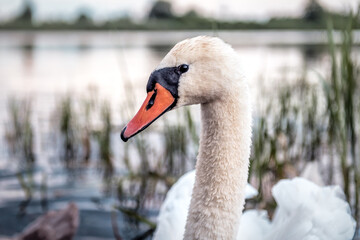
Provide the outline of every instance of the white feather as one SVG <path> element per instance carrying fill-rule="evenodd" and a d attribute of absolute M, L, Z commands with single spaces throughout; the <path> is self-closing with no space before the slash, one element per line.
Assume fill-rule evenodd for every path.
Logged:
<path fill-rule="evenodd" d="M 270 221 L 265 210 L 249 210 L 245 211 L 241 218 L 241 221 L 237 236 L 238 240 L 309 240 L 351 240 L 354 234 L 356 225 L 356 221 L 352 218 L 349 205 L 344 199 L 344 194 L 340 187 L 334 186 L 320 187 L 313 183 L 302 178 L 297 178 L 290 180 L 282 180 L 272 188 L 272 193 L 278 205 L 272 221 Z M 187 173 L 179 179 L 169 191 L 159 213 L 158 220 L 158 225 L 155 234 L 154 239 L 161 240 L 182 240 L 185 229 L 185 225 L 195 178 L 195 172 L 194 170 Z M 246 188 L 246 198 L 248 199 L 257 195 L 257 191 L 252 186 L 248 184 Z"/>

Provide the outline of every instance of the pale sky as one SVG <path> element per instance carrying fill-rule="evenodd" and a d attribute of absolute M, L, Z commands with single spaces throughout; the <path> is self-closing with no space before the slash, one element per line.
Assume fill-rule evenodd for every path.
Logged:
<path fill-rule="evenodd" d="M 297 16 L 301 15 L 304 6 L 308 0 L 206 0 L 202 1 L 188 0 L 171 0 L 174 12 L 179 13 L 183 13 L 192 8 L 209 17 L 229 19 L 265 20 L 273 16 Z M 32 0 L 35 6 L 35 20 L 39 21 L 54 20 L 72 20 L 76 18 L 81 9 L 88 11 L 95 20 L 100 21 L 116 17 L 120 14 L 127 14 L 136 19 L 142 19 L 148 12 L 154 1 L 155 0 Z M 330 9 L 340 11 L 355 10 L 359 6 L 360 0 L 318 0 L 322 5 Z M 18 13 L 24 0 L 0 0 L 0 20 L 6 20 Z"/>

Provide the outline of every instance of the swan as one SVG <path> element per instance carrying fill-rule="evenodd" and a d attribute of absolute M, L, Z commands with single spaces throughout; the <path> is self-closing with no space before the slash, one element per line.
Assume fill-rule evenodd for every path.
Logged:
<path fill-rule="evenodd" d="M 148 127 L 152 123 L 166 112 L 186 105 L 201 104 L 201 121 L 202 125 L 199 151 L 195 168 L 195 180 L 192 188 L 190 204 L 187 213 L 184 233 L 180 232 L 180 238 L 187 239 L 249 239 L 240 230 L 251 222 L 257 223 L 257 238 L 250 239 L 259 239 L 263 236 L 268 236 L 272 239 L 293 239 L 286 236 L 298 236 L 296 230 L 288 228 L 290 235 L 269 232 L 269 222 L 264 212 L 254 210 L 244 214 L 241 227 L 240 221 L 245 200 L 251 141 L 251 110 L 250 93 L 247 83 L 241 74 L 238 56 L 231 46 L 216 37 L 201 36 L 182 41 L 175 45 L 151 74 L 146 87 L 147 93 L 146 99 L 134 117 L 122 130 L 121 137 L 125 142 Z M 350 217 L 351 224 L 346 224 L 346 238 L 354 231 L 352 219 L 347 208 L 342 217 Z M 280 216 L 288 214 L 294 225 L 300 216 L 296 215 L 292 216 L 285 207 L 278 210 Z M 310 223 L 301 225 L 303 229 L 311 232 L 313 222 L 310 217 Z M 277 222 L 273 223 L 274 227 L 281 228 L 281 217 Z M 324 239 L 322 238 L 311 238 L 318 233 L 314 232 L 306 238 L 301 239 Z M 299 214 L 303 213 L 300 202 Z M 337 222 L 328 220 L 321 222 Z M 284 191 L 279 191 L 280 196 Z M 186 212 L 186 207 L 181 210 Z M 332 225 L 328 227 L 338 227 Z"/>

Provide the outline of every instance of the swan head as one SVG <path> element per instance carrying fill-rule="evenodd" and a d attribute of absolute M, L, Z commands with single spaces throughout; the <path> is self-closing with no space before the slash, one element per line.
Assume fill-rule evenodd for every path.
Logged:
<path fill-rule="evenodd" d="M 150 76 L 146 88 L 147 96 L 139 111 L 129 123 L 123 128 L 121 135 L 122 140 L 126 141 L 130 138 L 143 130 L 158 118 L 166 112 L 172 109 L 187 105 L 208 103 L 221 98 L 233 92 L 238 80 L 240 76 L 238 57 L 232 47 L 216 37 L 201 36 L 182 41 L 176 44 L 164 58 Z"/>

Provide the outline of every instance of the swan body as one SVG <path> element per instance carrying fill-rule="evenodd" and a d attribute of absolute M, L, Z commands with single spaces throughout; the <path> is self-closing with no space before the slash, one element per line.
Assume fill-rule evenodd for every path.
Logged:
<path fill-rule="evenodd" d="M 271 226 L 271 231 L 268 231 L 265 239 L 282 239 L 305 240 L 310 240 L 314 239 L 321 240 L 343 240 L 352 239 L 355 231 L 356 223 L 352 217 L 349 205 L 345 200 L 345 195 L 339 186 L 332 186 L 320 187 L 313 183 L 303 178 L 295 178 L 291 180 L 282 180 L 272 188 L 272 193 L 278 205 Z"/>
<path fill-rule="evenodd" d="M 243 213 L 237 235 L 236 240 L 286 240 L 290 239 L 299 240 L 341 240 L 352 239 L 355 230 L 356 224 L 354 220 L 351 216 L 349 205 L 344 199 L 344 192 L 337 186 L 320 187 L 313 183 L 303 178 L 297 178 L 290 180 L 282 180 L 272 188 L 272 193 L 278 205 L 272 221 L 271 222 L 265 210 L 248 210 Z M 154 236 L 154 240 L 179 240 L 183 239 L 187 214 L 190 203 L 191 195 L 195 179 L 195 172 L 194 170 L 187 173 L 180 178 L 169 191 L 159 213 L 157 227 Z M 248 184 L 245 191 L 245 198 L 248 199 L 256 196 L 257 192 L 252 186 Z"/>
<path fill-rule="evenodd" d="M 178 216 L 174 216 L 174 221 L 166 223 L 170 227 L 177 218 L 181 218 L 179 236 L 185 240 L 220 239 L 225 240 L 246 239 L 246 232 L 239 233 L 240 220 L 246 195 L 251 139 L 251 108 L 250 93 L 247 82 L 242 76 L 238 56 L 232 47 L 218 38 L 202 36 L 184 40 L 175 45 L 151 74 L 146 87 L 147 97 L 138 112 L 122 131 L 121 138 L 126 141 L 143 130 L 163 114 L 173 109 L 188 105 L 201 104 L 201 120 L 202 126 L 200 138 L 199 153 L 197 157 L 195 176 L 193 186 L 190 184 L 191 179 L 184 179 L 190 183 L 175 187 L 188 196 L 191 192 L 191 200 L 185 204 L 165 203 L 165 208 L 179 208 L 181 212 Z M 268 226 L 280 228 L 282 218 L 286 225 L 292 222 L 280 217 L 287 214 L 294 222 L 303 215 L 292 215 L 284 208 L 279 207 L 278 222 L 269 223 L 264 212 L 250 212 L 244 215 L 242 226 L 250 224 L 251 220 L 258 222 L 256 237 L 250 239 L 282 239 L 276 237 L 295 236 L 302 231 L 297 228 L 289 229 L 290 233 L 282 235 L 270 231 Z M 314 236 L 320 231 L 315 230 L 320 220 L 319 214 L 316 221 L 308 220 L 298 227 L 305 229 Z M 304 213 L 308 206 L 300 202 L 295 210 Z M 173 191 L 169 198 L 174 194 L 173 201 L 183 201 L 177 191 Z M 279 201 L 279 205 L 284 206 L 289 203 Z M 185 226 L 184 233 L 182 237 L 183 226 Z M 173 235 L 165 237 L 168 240 Z M 323 239 L 309 237 L 309 239 Z M 281 189 L 278 194 L 282 195 Z"/>

